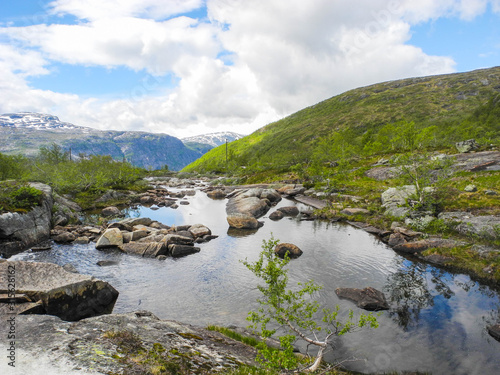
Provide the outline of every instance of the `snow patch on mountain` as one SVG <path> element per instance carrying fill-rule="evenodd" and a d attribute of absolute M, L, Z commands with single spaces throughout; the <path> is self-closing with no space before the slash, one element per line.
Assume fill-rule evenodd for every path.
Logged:
<path fill-rule="evenodd" d="M 195 136 L 190 137 L 182 138 L 183 143 L 196 143 L 207 144 L 213 147 L 219 146 L 225 143 L 226 141 L 229 142 L 243 138 L 245 136 L 240 134 L 232 132 L 216 132 L 218 133 L 213 133 Z"/>
<path fill-rule="evenodd" d="M 46 114 L 27 112 L 20 112 L 18 113 L 8 113 L 0 115 L 0 126 L 18 128 L 27 128 L 43 130 L 82 130 L 86 129 L 86 128 L 65 122 L 61 122 L 57 116 Z"/>

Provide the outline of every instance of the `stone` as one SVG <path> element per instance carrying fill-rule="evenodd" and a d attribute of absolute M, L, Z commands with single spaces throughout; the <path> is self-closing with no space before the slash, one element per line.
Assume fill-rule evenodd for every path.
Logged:
<path fill-rule="evenodd" d="M 41 205 L 33 208 L 32 210 L 26 213 L 9 212 L 0 215 L 0 252 L 7 256 L 9 256 L 27 249 L 35 245 L 50 238 L 51 223 L 53 203 L 52 192 L 52 188 L 47 185 L 39 183 L 30 183 L 30 186 L 43 192 Z"/>
<path fill-rule="evenodd" d="M 111 313 L 118 295 L 117 291 L 108 283 L 94 278 L 91 276 L 68 272 L 62 267 L 56 264 L 18 261 L 0 263 L 0 274 L 6 275 L 8 269 L 15 269 L 16 281 L 16 290 L 28 296 L 32 302 L 41 302 L 44 314 L 54 315 L 69 321 L 74 321 L 101 314 Z M 0 278 L 0 294 L 8 291 L 7 278 Z"/>
<path fill-rule="evenodd" d="M 403 234 L 399 233 L 395 233 L 391 234 L 388 241 L 388 245 L 394 248 L 396 246 L 402 245 L 406 243 L 407 242 L 405 237 Z"/>
<path fill-rule="evenodd" d="M 67 232 L 63 232 L 51 238 L 57 243 L 69 243 L 73 242 L 77 238 L 73 233 Z"/>
<path fill-rule="evenodd" d="M 390 188 L 383 192 L 381 196 L 382 201 L 382 205 L 385 209 L 385 215 L 391 216 L 397 218 L 404 218 L 409 213 L 410 209 L 406 205 L 407 199 L 416 194 L 416 189 L 414 185 L 405 185 L 405 186 L 394 188 Z"/>
<path fill-rule="evenodd" d="M 464 188 L 465 193 L 466 192 L 477 192 L 477 190 L 478 190 L 476 185 L 470 184 L 468 185 Z"/>
<path fill-rule="evenodd" d="M 98 240 L 96 244 L 96 249 L 100 250 L 106 248 L 119 247 L 123 245 L 123 236 L 121 232 L 118 228 L 112 228 L 106 230 L 103 234 Z"/>
<path fill-rule="evenodd" d="M 289 243 L 281 243 L 276 246 L 274 251 L 276 255 L 277 255 L 281 258 L 283 258 L 288 254 L 289 259 L 292 259 L 300 257 L 303 253 L 303 251 L 297 246 L 293 244 Z"/>
<path fill-rule="evenodd" d="M 476 139 L 471 139 L 469 140 L 458 142 L 455 144 L 457 150 L 461 153 L 468 153 L 478 148 L 478 146 L 475 140 Z"/>
<path fill-rule="evenodd" d="M 455 230 L 462 235 L 475 236 L 483 239 L 492 240 L 500 239 L 500 231 L 497 229 L 500 228 L 500 216 L 491 215 L 475 216 L 468 212 L 459 212 L 444 212 L 439 214 L 438 218 L 451 223 L 451 224 L 455 225 Z"/>
<path fill-rule="evenodd" d="M 193 243 L 193 239 L 189 237 L 182 236 L 178 234 L 169 234 L 165 236 L 164 236 L 162 240 L 162 242 L 163 242 L 168 245 L 173 244 L 190 245 Z"/>
<path fill-rule="evenodd" d="M 269 216 L 269 219 L 276 221 L 281 220 L 284 216 L 283 212 L 277 210 L 277 211 L 272 212 Z"/>
<path fill-rule="evenodd" d="M 148 226 L 152 224 L 153 220 L 149 218 L 141 217 L 143 218 L 129 218 L 119 221 L 121 222 L 118 223 L 127 225 L 131 227 L 138 225 L 141 225 Z"/>
<path fill-rule="evenodd" d="M 172 245 L 168 245 L 168 250 L 171 256 L 174 257 L 181 257 L 196 253 L 200 251 L 200 248 L 198 247 L 191 246 L 187 245 L 171 244 Z"/>
<path fill-rule="evenodd" d="M 110 206 L 103 209 L 102 208 L 101 214 L 102 216 L 109 217 L 118 216 L 122 215 L 121 211 L 116 207 L 114 206 Z"/>
<path fill-rule="evenodd" d="M 500 324 L 496 324 L 487 328 L 488 332 L 495 340 L 500 341 Z"/>
<path fill-rule="evenodd" d="M 145 311 L 136 311 L 125 314 L 113 314 L 98 316 L 75 322 L 66 322 L 54 316 L 40 315 L 24 315 L 16 317 L 17 362 L 14 371 L 6 370 L 3 374 L 102 374 L 190 373 L 221 374 L 234 372 L 234 368 L 239 364 L 255 365 L 256 350 L 216 332 L 173 321 L 161 320 L 152 313 Z M 153 348 L 158 347 L 158 359 L 161 351 L 164 356 L 168 355 L 168 362 L 159 362 L 172 365 L 173 371 L 155 370 L 161 366 L 154 366 L 148 361 L 140 360 L 133 362 L 137 358 L 144 358 L 145 353 L 139 353 L 139 348 Z M 129 354 L 124 354 L 118 340 L 127 336 L 133 340 L 125 344 L 136 344 L 136 347 L 128 345 Z M 6 357 L 0 365 L 0 369 L 7 368 Z M 109 333 L 118 333 L 115 339 Z M 176 371 L 181 365 L 183 370 Z M 1 330 L 2 338 L 5 332 Z"/>
<path fill-rule="evenodd" d="M 75 244 L 89 244 L 90 242 L 90 238 L 86 236 L 79 236 L 81 237 L 77 237 L 73 242 Z"/>
<path fill-rule="evenodd" d="M 306 191 L 306 188 L 301 186 L 299 186 L 294 188 L 288 189 L 285 190 L 284 193 L 285 194 L 291 197 L 302 194 Z"/>
<path fill-rule="evenodd" d="M 242 229 L 255 229 L 259 228 L 259 223 L 256 218 L 248 214 L 240 213 L 236 213 L 227 215 L 227 222 L 231 228 Z"/>
<path fill-rule="evenodd" d="M 277 190 L 273 189 L 264 189 L 261 194 L 260 197 L 262 199 L 267 199 L 271 202 L 273 203 L 277 203 L 281 201 L 282 199 L 281 195 L 279 194 Z"/>
<path fill-rule="evenodd" d="M 298 215 L 299 213 L 299 211 L 297 207 L 295 206 L 286 206 L 288 207 L 284 207 L 278 208 L 278 211 L 282 212 L 284 216 L 289 216 L 294 217 Z"/>
<path fill-rule="evenodd" d="M 498 195 L 498 192 L 490 190 L 486 190 L 484 193 L 485 195 L 494 196 Z"/>
<path fill-rule="evenodd" d="M 168 252 L 168 247 L 166 243 L 162 242 L 151 242 L 147 243 L 135 242 L 132 242 L 124 244 L 119 248 L 123 251 L 128 254 L 134 254 L 139 255 L 143 257 L 154 258 L 160 255 L 166 255 Z"/>
<path fill-rule="evenodd" d="M 197 238 L 212 234 L 211 230 L 207 227 L 201 224 L 195 224 L 191 226 L 188 231 L 195 237 L 193 238 Z"/>
<path fill-rule="evenodd" d="M 215 190 L 207 192 L 207 196 L 212 199 L 222 199 L 226 198 L 226 193 L 223 191 L 219 189 Z"/>
<path fill-rule="evenodd" d="M 335 292 L 339 298 L 347 299 L 355 302 L 357 306 L 363 309 L 370 311 L 375 311 L 388 310 L 389 306 L 386 300 L 384 293 L 372 287 L 368 287 L 363 289 L 349 288 L 337 288 Z"/>
<path fill-rule="evenodd" d="M 101 267 L 117 265 L 118 263 L 117 261 L 105 260 L 101 260 L 97 262 L 96 261 L 96 265 L 100 266 Z"/>
<path fill-rule="evenodd" d="M 68 263 L 64 265 L 63 268 L 65 271 L 74 273 L 78 273 L 78 272 L 74 265 L 73 265 L 69 263 Z"/>
<path fill-rule="evenodd" d="M 431 248 L 450 248 L 462 245 L 464 245 L 464 243 L 458 241 L 438 238 L 432 239 L 426 239 L 412 242 L 408 242 L 399 244 L 392 246 L 394 250 L 401 252 L 412 254 L 416 253 L 420 253 Z"/>

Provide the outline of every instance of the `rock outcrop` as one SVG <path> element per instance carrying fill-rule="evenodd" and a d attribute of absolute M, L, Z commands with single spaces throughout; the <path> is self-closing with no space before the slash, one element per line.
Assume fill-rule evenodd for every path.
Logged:
<path fill-rule="evenodd" d="M 145 374 L 165 367 L 170 374 L 202 374 L 227 373 L 241 364 L 255 365 L 256 350 L 216 332 L 173 321 L 161 320 L 148 311 L 138 311 L 126 314 L 113 314 L 94 317 L 74 322 L 65 322 L 54 316 L 32 315 L 17 316 L 17 324 L 16 341 L 30 345 L 18 345 L 16 367 L 20 368 L 24 374 L 44 373 L 49 374 L 73 374 L 77 373 L 94 374 Z M 7 353 L 5 340 L 0 340 L 0 350 Z M 2 324 L 0 331 L 1 337 L 7 337 L 5 330 L 6 325 Z M 0 373 L 4 364 L 7 369 L 6 360 L 1 360 L 0 365 Z"/>
<path fill-rule="evenodd" d="M 373 311 L 388 310 L 389 306 L 383 293 L 371 287 L 368 287 L 363 289 L 349 288 L 337 288 L 335 292 L 339 298 L 342 298 L 350 300 L 356 303 L 357 306 L 361 308 L 369 311 Z"/>
<path fill-rule="evenodd" d="M 91 276 L 68 272 L 62 267 L 55 264 L 18 261 L 7 261 L 0 263 L 0 274 L 5 275 L 11 275 L 13 281 L 9 286 L 8 278 L 0 278 L 0 294 L 6 295 L 4 302 L 0 303 L 0 314 L 24 313 L 39 313 L 57 316 L 64 320 L 74 321 L 93 316 L 111 313 L 119 293 L 107 282 L 96 279 Z M 16 304 L 9 303 L 12 294 L 16 295 Z"/>
<path fill-rule="evenodd" d="M 10 212 L 0 215 L 0 253 L 6 256 L 10 256 L 14 254 L 25 250 L 34 245 L 48 239 L 50 235 L 53 202 L 52 193 L 52 189 L 47 185 L 39 183 L 30 183 L 31 186 L 43 192 L 43 196 L 41 204 L 30 211 L 25 213 Z"/>

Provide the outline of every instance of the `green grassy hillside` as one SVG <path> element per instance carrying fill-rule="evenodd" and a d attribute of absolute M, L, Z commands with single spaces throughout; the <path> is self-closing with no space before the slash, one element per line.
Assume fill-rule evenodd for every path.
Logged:
<path fill-rule="evenodd" d="M 456 142 L 472 138 L 482 145 L 500 144 L 500 66 L 471 72 L 400 80 L 382 83 L 349 91 L 302 110 L 283 119 L 262 128 L 252 134 L 229 145 L 227 156 L 225 145 L 215 148 L 182 170 L 188 172 L 229 172 L 233 174 L 262 175 L 262 179 L 295 169 L 309 168 L 315 163 L 335 163 L 342 159 L 358 156 L 368 157 L 403 151 L 410 143 L 424 149 L 445 149 L 453 147 Z"/>

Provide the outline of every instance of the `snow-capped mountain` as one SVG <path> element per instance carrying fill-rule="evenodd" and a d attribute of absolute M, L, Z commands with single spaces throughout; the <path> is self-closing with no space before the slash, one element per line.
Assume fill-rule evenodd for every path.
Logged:
<path fill-rule="evenodd" d="M 71 152 L 76 158 L 80 155 L 109 155 L 118 161 L 125 159 L 136 166 L 151 169 L 163 168 L 166 164 L 172 170 L 179 170 L 202 155 L 201 151 L 187 147 L 180 139 L 168 135 L 143 132 L 100 130 L 75 125 L 60 121 L 58 117 L 48 114 L 26 112 L 14 113 L 0 114 L 0 153 L 13 154 L 21 154 L 27 156 L 37 155 L 41 146 L 48 146 L 54 143 Z"/>
<path fill-rule="evenodd" d="M 195 143 L 206 144 L 215 147 L 219 146 L 223 144 L 227 141 L 227 142 L 231 142 L 239 139 L 244 137 L 244 135 L 232 132 L 216 132 L 218 133 L 213 133 L 184 138 L 180 139 L 185 143 Z"/>
<path fill-rule="evenodd" d="M 46 114 L 27 112 L 21 112 L 19 113 L 9 113 L 0 115 L 0 126 L 8 127 L 42 129 L 53 129 L 51 130 L 62 129 L 67 130 L 74 129 L 83 130 L 88 128 L 78 126 L 65 122 L 61 122 L 57 116 Z"/>

